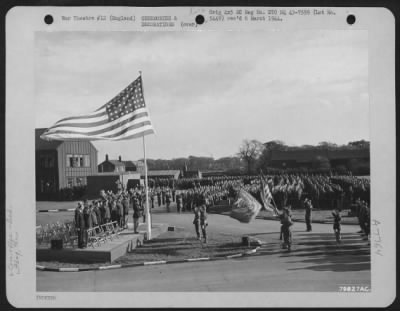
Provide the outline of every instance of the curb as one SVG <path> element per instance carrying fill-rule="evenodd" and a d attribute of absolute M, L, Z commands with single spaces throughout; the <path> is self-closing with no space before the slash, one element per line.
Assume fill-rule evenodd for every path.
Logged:
<path fill-rule="evenodd" d="M 68 209 L 54 209 L 42 210 L 38 210 L 37 213 L 50 212 L 62 212 L 71 211 L 75 211 L 75 208 L 72 208 Z"/>
<path fill-rule="evenodd" d="M 113 269 L 128 268 L 142 266 L 156 265 L 171 264 L 192 262 L 211 261 L 224 260 L 228 260 L 234 258 L 245 257 L 256 253 L 260 246 L 243 253 L 235 254 L 222 257 L 205 257 L 182 259 L 178 260 L 164 261 L 165 260 L 157 261 L 152 261 L 139 263 L 129 264 L 124 264 L 126 265 L 121 264 L 117 265 L 101 266 L 90 268 L 51 268 L 39 265 L 36 265 L 36 270 L 44 271 L 61 272 L 81 272 L 85 271 L 108 270 Z"/>

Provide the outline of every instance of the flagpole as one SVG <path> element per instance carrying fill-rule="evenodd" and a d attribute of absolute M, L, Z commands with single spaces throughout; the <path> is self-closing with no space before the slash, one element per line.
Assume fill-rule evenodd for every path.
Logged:
<path fill-rule="evenodd" d="M 151 224 L 149 208 L 148 191 L 148 184 L 147 167 L 146 152 L 145 135 L 142 136 L 143 140 L 144 162 L 145 176 L 145 189 L 146 201 L 145 199 L 146 205 L 145 211 L 146 215 L 146 224 L 147 240 L 151 240 Z"/>
<path fill-rule="evenodd" d="M 147 168 L 146 149 L 145 136 L 144 133 L 142 137 L 143 141 L 144 163 L 145 175 L 145 191 L 146 205 L 145 209 L 146 217 L 146 226 L 147 240 L 151 240 L 151 224 L 149 204 L 148 193 L 148 177 Z M 140 77 L 142 76 L 142 72 L 140 70 L 139 73 Z M 143 91 L 143 82 L 142 84 L 142 93 Z"/>

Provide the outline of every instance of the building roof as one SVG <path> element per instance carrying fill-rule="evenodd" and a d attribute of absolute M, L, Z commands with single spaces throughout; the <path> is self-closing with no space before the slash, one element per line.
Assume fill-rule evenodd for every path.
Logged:
<path fill-rule="evenodd" d="M 40 138 L 41 135 L 45 132 L 46 128 L 39 128 L 35 129 L 35 149 L 38 150 L 53 150 L 57 149 L 59 145 L 60 145 L 64 142 L 63 141 L 53 140 L 48 141 Z"/>
<path fill-rule="evenodd" d="M 303 161 L 311 160 L 318 156 L 322 156 L 327 157 L 327 153 L 326 150 L 310 149 L 305 149 L 303 150 L 277 150 L 272 151 L 271 158 L 272 161 L 276 160 L 280 161 L 285 160 L 283 161 L 288 161 L 292 160 L 304 162 Z"/>
<path fill-rule="evenodd" d="M 136 165 L 132 162 L 134 161 L 122 161 L 124 162 L 126 167 L 136 167 Z"/>
<path fill-rule="evenodd" d="M 338 159 L 357 158 L 369 158 L 370 156 L 370 150 L 366 148 L 361 148 L 363 149 L 346 149 L 340 150 L 342 149 L 334 150 L 329 150 L 329 151 L 328 155 L 330 159 Z"/>
<path fill-rule="evenodd" d="M 331 160 L 340 159 L 363 158 L 368 158 L 370 153 L 369 154 L 369 149 L 328 149 L 316 149 L 283 150 L 272 151 L 271 158 L 272 161 L 288 161 L 293 160 L 299 162 L 304 162 L 311 161 L 317 157 L 325 157 Z"/>
<path fill-rule="evenodd" d="M 50 140 L 48 141 L 40 138 L 40 136 L 48 129 L 46 128 L 38 128 L 36 129 L 35 130 L 35 149 L 38 150 L 55 150 L 65 141 L 57 140 Z M 84 142 L 88 142 L 91 146 L 93 149 L 97 150 L 94 146 L 90 141 L 84 141 L 80 140 L 76 139 L 78 140 L 69 140 L 67 141 Z"/>
<path fill-rule="evenodd" d="M 111 163 L 115 166 L 116 166 L 120 167 L 118 166 L 131 167 L 136 167 L 136 165 L 131 161 L 127 161 L 111 160 L 106 160 L 101 163 L 98 165 L 102 165 L 102 164 L 107 162 Z"/>
<path fill-rule="evenodd" d="M 87 177 L 94 176 L 122 176 L 120 175 L 127 176 L 137 176 L 141 174 L 137 172 L 133 172 L 127 171 L 129 172 L 97 172 Z"/>
<path fill-rule="evenodd" d="M 151 170 L 153 171 L 148 171 L 148 176 L 177 176 L 175 175 L 180 174 L 180 172 L 179 170 Z"/>

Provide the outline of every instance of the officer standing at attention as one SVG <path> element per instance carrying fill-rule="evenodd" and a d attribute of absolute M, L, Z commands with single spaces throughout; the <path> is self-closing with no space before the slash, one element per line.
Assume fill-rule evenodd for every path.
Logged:
<path fill-rule="evenodd" d="M 308 232 L 312 231 L 311 220 L 312 219 L 311 217 L 312 209 L 313 207 L 310 199 L 306 198 L 304 202 L 305 206 L 305 219 L 307 228 L 307 232 Z"/>

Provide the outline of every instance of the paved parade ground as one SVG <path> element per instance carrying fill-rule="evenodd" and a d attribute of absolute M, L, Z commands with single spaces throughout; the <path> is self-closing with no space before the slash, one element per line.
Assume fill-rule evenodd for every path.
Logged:
<path fill-rule="evenodd" d="M 92 291 L 122 292 L 181 291 L 245 291 L 269 292 L 290 291 L 339 291 L 340 285 L 371 286 L 370 247 L 358 232 L 360 228 L 356 225 L 342 225 L 342 245 L 336 245 L 332 224 L 313 224 L 313 232 L 306 232 L 304 223 L 296 222 L 293 226 L 293 247 L 290 253 L 280 248 L 279 234 L 280 222 L 271 220 L 257 219 L 249 224 L 243 224 L 227 216 L 215 214 L 208 214 L 208 233 L 211 240 L 213 235 L 222 234 L 235 236 L 250 235 L 262 241 L 263 245 L 254 255 L 226 260 L 143 266 L 100 271 L 68 272 L 57 272 L 37 271 L 37 291 L 65 291 L 69 292 Z M 192 213 L 177 214 L 174 208 L 171 213 L 166 213 L 163 207 L 153 209 L 153 222 L 166 224 L 182 228 L 187 236 L 195 236 Z M 45 213 L 38 213 L 37 223 L 54 216 Z M 74 212 L 64 212 L 62 218 L 72 216 Z M 200 242 L 189 247 L 204 247 Z"/>

